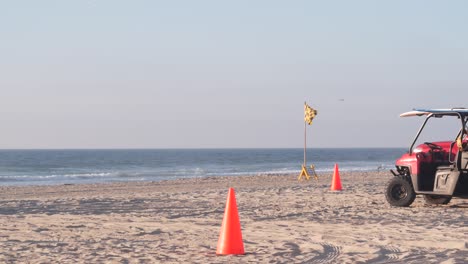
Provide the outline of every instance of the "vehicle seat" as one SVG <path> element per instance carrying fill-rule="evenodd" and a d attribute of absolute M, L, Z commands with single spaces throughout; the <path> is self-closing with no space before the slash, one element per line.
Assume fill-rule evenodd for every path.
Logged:
<path fill-rule="evenodd" d="M 468 150 L 465 150 L 461 152 L 457 152 L 454 163 L 450 165 L 445 165 L 439 166 L 438 165 L 437 170 L 453 170 L 455 167 L 456 169 L 457 164 L 461 164 L 460 165 L 458 168 L 461 170 L 468 170 Z"/>

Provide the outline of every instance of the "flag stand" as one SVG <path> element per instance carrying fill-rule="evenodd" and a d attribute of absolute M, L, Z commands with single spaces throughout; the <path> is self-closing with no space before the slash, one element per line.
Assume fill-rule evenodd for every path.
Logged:
<path fill-rule="evenodd" d="M 302 165 L 302 169 L 300 174 L 299 175 L 298 180 L 300 181 L 303 177 L 307 180 L 310 180 L 311 175 L 313 175 L 315 180 L 318 180 L 318 177 L 315 171 L 315 167 L 312 163 L 308 169 L 307 166 L 306 161 L 307 161 L 306 157 L 307 141 L 307 123 L 311 124 L 313 119 L 316 115 L 317 111 L 308 106 L 306 102 L 304 104 L 305 113 L 304 132 L 304 161 Z"/>
<path fill-rule="evenodd" d="M 311 175 L 313 175 L 315 180 L 318 180 L 318 177 L 315 171 L 315 167 L 314 165 L 310 165 L 310 168 L 308 168 L 304 165 L 302 165 L 302 169 L 300 174 L 298 178 L 299 182 L 303 176 L 306 180 L 310 180 Z"/>

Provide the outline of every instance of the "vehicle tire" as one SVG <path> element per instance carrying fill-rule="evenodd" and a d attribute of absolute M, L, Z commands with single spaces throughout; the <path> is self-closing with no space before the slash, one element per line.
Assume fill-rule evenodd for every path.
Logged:
<path fill-rule="evenodd" d="M 387 200 L 390 205 L 394 206 L 403 207 L 407 207 L 411 205 L 415 199 L 416 195 L 411 182 L 410 178 L 407 176 L 395 176 L 388 182 L 385 194 Z"/>
<path fill-rule="evenodd" d="M 428 204 L 434 205 L 447 204 L 451 201 L 452 197 L 450 196 L 429 195 L 428 195 L 424 195 L 425 202 Z"/>

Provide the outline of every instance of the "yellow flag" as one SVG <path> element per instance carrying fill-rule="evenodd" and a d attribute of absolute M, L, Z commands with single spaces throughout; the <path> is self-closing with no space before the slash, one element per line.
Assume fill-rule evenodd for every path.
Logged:
<path fill-rule="evenodd" d="M 306 103 L 305 104 L 305 122 L 307 122 L 310 126 L 311 124 L 313 119 L 317 114 L 317 110 L 316 110 L 312 108 Z"/>

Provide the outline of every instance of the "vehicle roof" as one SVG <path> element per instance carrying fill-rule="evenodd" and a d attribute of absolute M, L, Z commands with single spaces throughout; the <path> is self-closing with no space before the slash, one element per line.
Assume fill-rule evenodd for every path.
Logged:
<path fill-rule="evenodd" d="M 464 108 L 453 108 L 449 109 L 413 109 L 413 111 L 411 111 L 400 114 L 400 117 L 419 116 L 421 116 L 426 115 L 424 116 L 430 115 L 445 116 L 443 115 L 452 116 L 457 116 L 459 115 L 464 116 L 468 116 L 468 109 Z"/>

